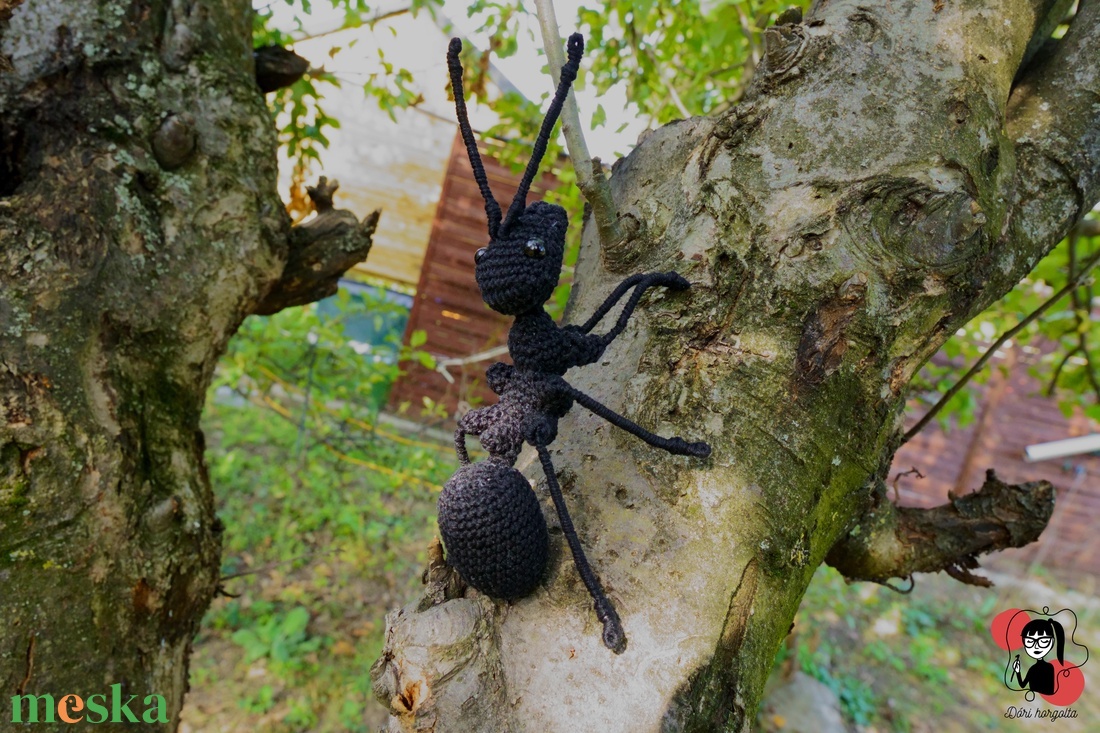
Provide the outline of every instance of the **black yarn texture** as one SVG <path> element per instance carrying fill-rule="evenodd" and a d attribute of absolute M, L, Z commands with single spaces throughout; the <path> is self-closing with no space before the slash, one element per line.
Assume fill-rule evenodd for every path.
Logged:
<path fill-rule="evenodd" d="M 462 467 L 445 485 L 438 502 L 438 521 L 447 553 L 447 560 L 468 583 L 491 596 L 506 599 L 520 598 L 533 592 L 544 575 L 547 566 L 549 537 L 546 523 L 537 498 L 525 477 L 513 467 L 495 462 L 487 461 Z"/>
<path fill-rule="evenodd" d="M 520 218 L 490 242 L 477 260 L 475 276 L 484 300 L 494 310 L 505 315 L 518 315 L 532 308 L 531 303 L 539 307 L 551 297 L 559 279 L 564 253 L 564 239 L 568 223 L 567 214 L 562 207 L 539 201 L 531 204 Z M 529 242 L 542 247 L 545 254 L 539 257 L 528 255 L 527 246 Z"/>
<path fill-rule="evenodd" d="M 603 625 L 602 642 L 617 654 L 626 648 L 626 638 L 620 618 L 586 556 L 569 513 L 547 446 L 557 438 L 558 422 L 576 403 L 651 445 L 672 454 L 705 458 L 711 453 L 708 443 L 658 436 L 569 385 L 563 377 L 569 369 L 598 362 L 611 342 L 623 331 L 647 289 L 657 287 L 683 292 L 691 284 L 676 272 L 636 274 L 622 282 L 584 325 L 559 327 L 542 307 L 556 289 L 562 268 L 568 216 L 562 207 L 539 201 L 526 206 L 526 196 L 580 62 L 584 39 L 573 33 L 567 44 L 568 60 L 518 190 L 501 223 L 500 209 L 491 192 L 466 113 L 461 88 L 460 41 L 451 40 L 448 61 L 460 129 L 486 208 L 491 241 L 475 255 L 475 277 L 484 301 L 495 311 L 515 317 L 507 340 L 513 364 L 495 363 L 486 372 L 487 383 L 500 398 L 496 404 L 470 411 L 459 420 L 455 435 L 455 452 L 463 465 L 446 484 L 439 500 L 439 524 L 449 562 L 471 586 L 493 597 L 513 600 L 532 593 L 545 574 L 549 539 L 539 502 L 524 476 L 513 467 L 524 444 L 536 447 L 553 505 L 580 578 L 594 601 L 593 608 Z M 632 289 L 612 329 L 603 335 L 590 333 Z M 465 443 L 466 435 L 477 435 L 489 459 L 472 465 Z"/>

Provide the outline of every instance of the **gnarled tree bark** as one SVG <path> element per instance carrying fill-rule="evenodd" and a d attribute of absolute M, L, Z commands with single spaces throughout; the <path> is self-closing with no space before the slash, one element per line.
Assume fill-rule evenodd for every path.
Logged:
<path fill-rule="evenodd" d="M 245 316 L 321 297 L 335 287 L 336 271 L 366 257 L 374 218 L 364 228 L 331 211 L 345 226 L 295 234 L 276 192 L 276 132 L 252 70 L 251 5 L 247 1 L 109 0 L 92 3 L 31 0 L 13 9 L 0 37 L 0 244 L 0 721 L 11 721 L 10 701 L 15 694 L 105 694 L 117 683 L 140 719 L 146 695 L 164 696 L 168 723 L 142 725 L 142 730 L 175 730 L 187 683 L 187 661 L 193 634 L 218 585 L 220 532 L 204 461 L 199 415 L 217 359 Z"/>
<path fill-rule="evenodd" d="M 561 545 L 548 582 L 534 596 L 509 605 L 439 592 L 390 616 L 386 649 L 373 670 L 376 694 L 392 713 L 391 731 L 703 731 L 748 730 L 774 657 L 815 569 L 826 558 L 864 578 L 932 569 L 970 570 L 974 553 L 1008 545 L 1006 538 L 957 545 L 955 552 L 914 548 L 907 562 L 891 562 L 852 537 L 881 534 L 882 498 L 876 491 L 900 438 L 901 414 L 910 378 L 956 329 L 1015 285 L 1100 197 L 1100 1 L 1086 0 L 1064 39 L 1047 44 L 1050 12 L 1064 12 L 1063 3 L 1040 0 L 979 0 L 951 3 L 904 0 L 869 7 L 854 0 L 822 0 L 803 20 L 768 29 L 766 56 L 742 102 L 721 118 L 678 121 L 652 133 L 612 170 L 611 187 L 627 240 L 601 248 L 592 224 L 586 227 L 569 314 L 587 315 L 625 272 L 676 269 L 694 283 L 689 293 L 651 295 L 637 323 L 609 349 L 604 364 L 569 375 L 578 386 L 641 424 L 714 446 L 709 464 L 661 455 L 579 409 L 565 419 L 553 450 L 582 539 L 624 622 L 630 646 L 620 657 L 603 648 L 591 604 Z M 1028 516 L 1026 539 L 1033 538 L 1050 514 L 1050 487 L 1030 486 L 1017 507 L 1010 486 L 996 491 Z M 925 533 L 889 534 L 891 542 L 929 542 L 957 507 L 905 516 Z M 1006 505 L 981 496 L 965 506 L 995 513 Z"/>

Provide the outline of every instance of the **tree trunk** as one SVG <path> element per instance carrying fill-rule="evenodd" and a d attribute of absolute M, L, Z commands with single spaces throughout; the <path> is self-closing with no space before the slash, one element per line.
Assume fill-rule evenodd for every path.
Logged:
<path fill-rule="evenodd" d="M 192 636 L 218 585 L 221 530 L 203 460 L 199 415 L 217 359 L 244 317 L 331 294 L 341 268 L 366 255 L 371 225 L 330 228 L 322 233 L 332 248 L 318 247 L 315 235 L 292 233 L 276 190 L 275 130 L 252 69 L 250 2 L 182 0 L 103 0 L 93 3 L 27 0 L 0 31 L 0 358 L 0 721 L 12 721 L 11 695 L 106 695 L 117 688 L 138 720 L 152 703 L 146 695 L 164 696 L 163 717 L 141 730 L 175 730 L 187 683 L 187 664 Z M 305 263 L 311 274 L 290 272 Z M 34 702 L 23 701 L 23 720 Z"/>
<path fill-rule="evenodd" d="M 749 729 L 774 658 L 816 567 L 827 557 L 856 577 L 878 580 L 941 568 L 973 583 L 976 554 L 1033 541 L 1050 515 L 1054 494 L 1046 483 L 1007 488 L 992 477 L 982 495 L 967 505 L 898 517 L 880 489 L 898 441 L 909 379 L 957 328 L 1009 290 L 1100 197 L 1100 43 L 1100 2 L 1087 0 L 1064 40 L 1050 47 L 1031 43 L 1051 13 L 1065 13 L 1064 2 L 1014 0 L 953 3 L 901 0 L 869 7 L 854 0 L 824 0 L 805 19 L 766 30 L 767 54 L 742 103 L 720 118 L 676 122 L 654 132 L 612 170 L 611 186 L 626 241 L 601 249 L 592 223 L 586 227 L 568 318 L 581 322 L 625 273 L 676 269 L 694 284 L 686 294 L 654 293 L 599 365 L 567 375 L 577 386 L 646 427 L 711 443 L 715 453 L 707 463 L 661 454 L 577 407 L 562 423 L 553 458 L 585 548 L 623 618 L 629 648 L 619 657 L 602 647 L 596 614 L 558 535 L 550 580 L 532 597 L 510 604 L 438 592 L 389 616 L 386 649 L 372 671 L 376 694 L 392 713 L 390 731 L 705 731 Z M 961 537 L 972 509 L 986 520 L 980 539 Z M 536 464 L 527 461 L 549 517 L 554 517 Z"/>

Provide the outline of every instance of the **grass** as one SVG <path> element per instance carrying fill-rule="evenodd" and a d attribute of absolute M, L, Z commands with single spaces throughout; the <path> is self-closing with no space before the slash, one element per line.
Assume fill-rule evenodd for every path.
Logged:
<path fill-rule="evenodd" d="M 1033 587 L 1017 589 L 1006 583 L 1004 588 L 985 589 L 962 585 L 944 575 L 918 576 L 916 589 L 907 596 L 874 584 L 847 584 L 835 570 L 822 566 L 815 575 L 796 618 L 794 631 L 777 655 L 771 683 L 775 684 L 796 668 L 827 685 L 838 698 L 845 721 L 862 731 L 997 731 L 1006 728 L 1004 713 L 1009 706 L 1033 705 L 1003 686 L 1004 652 L 994 644 L 988 627 L 997 612 L 1014 607 L 1073 606 L 1055 580 L 1049 579 L 1040 599 Z M 1090 696 L 1086 693 L 1075 705 L 1079 718 L 1058 720 L 1060 730 L 1093 731 L 1100 712 L 1100 701 Z M 1099 640 L 1090 637 L 1095 613 L 1079 608 L 1078 638 L 1091 647 Z M 779 730 L 765 711 L 757 727 L 767 731 Z M 782 701 L 775 700 L 772 709 L 782 710 Z"/>
<path fill-rule="evenodd" d="M 305 448 L 299 457 L 293 452 L 299 436 L 291 422 L 274 421 L 257 407 L 215 405 L 207 414 L 211 478 L 219 490 L 219 514 L 225 525 L 223 570 L 225 595 L 214 600 L 197 641 L 185 720 L 192 731 L 238 730 L 346 732 L 376 730 L 384 715 L 370 693 L 367 671 L 381 650 L 384 614 L 414 596 L 427 542 L 434 533 L 434 489 L 452 473 L 453 462 L 444 450 L 381 442 L 369 456 L 383 466 L 404 468 L 425 483 L 409 482 L 341 460 L 320 444 Z"/>
<path fill-rule="evenodd" d="M 367 354 L 344 334 L 342 317 L 320 317 L 312 308 L 300 308 L 265 319 L 249 319 L 222 362 L 204 414 L 208 466 L 225 532 L 223 538 L 222 592 L 205 617 L 192 660 L 191 691 L 185 704 L 182 731 L 349 732 L 377 730 L 386 716 L 370 692 L 368 669 L 381 651 L 385 613 L 414 597 L 428 542 L 435 533 L 435 502 L 439 489 L 457 465 L 451 447 L 419 436 L 397 434 L 377 422 L 378 397 L 397 374 L 396 358 L 431 359 L 395 346 L 390 354 L 376 345 Z M 341 313 L 378 312 L 385 304 L 355 304 L 342 297 Z"/>
<path fill-rule="evenodd" d="M 225 524 L 225 590 L 240 597 L 218 597 L 207 616 L 196 646 L 184 731 L 358 732 L 380 729 L 386 715 L 370 694 L 368 669 L 381 651 L 385 613 L 416 597 L 426 544 L 434 532 L 434 489 L 453 471 L 453 461 L 445 446 L 410 445 L 379 439 L 367 457 L 419 477 L 423 484 L 371 471 L 335 457 L 321 442 L 302 448 L 296 425 L 250 405 L 213 404 L 206 417 L 212 482 L 219 488 L 220 514 Z M 992 731 L 1004 729 L 1004 708 L 1021 701 L 999 683 L 1003 661 L 987 630 L 996 612 L 1014 606 L 1059 605 L 1057 590 L 1049 599 L 1007 589 L 986 590 L 963 586 L 944 576 L 921 576 L 913 593 L 905 596 L 872 584 L 847 584 L 834 570 L 821 567 L 810 586 L 788 642 L 777 655 L 774 679 L 792 664 L 822 682 L 837 695 L 846 721 L 863 731 Z M 1058 721 L 1060 730 L 1087 731 L 1100 713 L 1100 703 L 1081 698 L 1079 719 Z M 1078 612 L 1085 632 L 1094 616 Z"/>
<path fill-rule="evenodd" d="M 398 370 L 393 359 L 364 357 L 344 335 L 340 319 L 323 320 L 307 307 L 247 322 L 222 363 L 204 417 L 210 474 L 224 525 L 223 594 L 213 602 L 197 639 L 191 669 L 191 689 L 183 713 L 182 733 L 355 733 L 380 729 L 387 716 L 371 695 L 368 670 L 382 649 L 385 613 L 416 597 L 427 542 L 436 534 L 435 501 L 439 488 L 457 465 L 450 447 L 380 427 L 373 409 Z M 1003 653 L 994 646 L 987 628 L 996 612 L 1012 607 L 1061 607 L 1057 581 L 1031 572 L 1046 588 L 977 590 L 941 576 L 922 577 L 908 596 L 871 584 L 849 585 L 832 569 L 820 568 L 809 588 L 791 635 L 777 655 L 773 682 L 797 667 L 834 691 L 847 722 L 860 731 L 989 731 L 1005 729 L 1004 709 L 1022 702 L 1002 685 Z M 1100 701 L 1088 689 L 1077 705 L 1079 718 L 1057 721 L 1060 731 L 1091 731 L 1100 713 Z M 1094 612 L 1077 609 L 1085 643 L 1096 648 Z M 431 357 L 394 348 L 394 354 L 427 362 Z M 762 729 L 776 730 L 774 721 L 762 716 Z"/>

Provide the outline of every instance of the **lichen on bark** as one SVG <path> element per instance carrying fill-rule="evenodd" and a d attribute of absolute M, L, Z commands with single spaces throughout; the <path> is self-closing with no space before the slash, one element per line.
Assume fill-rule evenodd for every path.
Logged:
<path fill-rule="evenodd" d="M 101 695 L 117 682 L 127 695 L 163 694 L 171 721 L 159 729 L 174 731 L 187 686 L 187 662 L 194 633 L 218 583 L 221 545 L 198 419 L 217 360 L 241 321 L 280 285 L 294 247 L 287 216 L 276 192 L 276 131 L 251 67 L 251 5 L 247 2 L 139 1 L 68 3 L 45 0 L 18 5 L 0 35 L 0 51 L 13 68 L 0 72 L 0 437 L 0 707 L 0 720 L 8 720 L 12 693 Z M 354 235 L 327 240 L 346 257 L 369 250 L 370 231 L 355 229 Z"/>
<path fill-rule="evenodd" d="M 625 239 L 601 248 L 591 222 L 586 228 L 567 316 L 589 313 L 625 272 L 676 269 L 694 284 L 689 292 L 649 295 L 636 324 L 609 349 L 601 368 L 578 370 L 568 378 L 608 406 L 660 432 L 707 440 L 716 450 L 706 465 L 660 455 L 577 409 L 562 421 L 553 460 L 574 487 L 567 497 L 590 558 L 619 610 L 631 645 L 617 658 L 601 647 L 594 615 L 574 571 L 564 562 L 533 597 L 496 609 L 506 699 L 467 700 L 487 720 L 509 720 L 509 730 L 628 730 L 748 730 L 776 650 L 787 632 L 813 571 L 865 516 L 900 438 L 900 420 L 909 380 L 950 334 L 1014 285 L 1097 198 L 1100 119 L 1086 101 L 1097 93 L 1096 2 L 1083 9 L 1054 55 L 1039 54 L 1017 80 L 1026 49 L 1056 3 L 1016 0 L 946 4 L 907 0 L 869 8 L 855 0 L 817 2 L 803 21 L 768 30 L 766 58 L 740 104 L 718 118 L 675 122 L 649 134 L 613 170 L 610 183 Z M 392 621 L 386 664 L 402 665 L 404 647 L 420 649 L 418 637 L 406 634 L 415 604 Z M 436 706 L 434 731 L 458 730 Z M 1030 132 L 1028 115 L 1058 115 Z M 1036 103 L 1044 95 L 1057 95 L 1067 106 Z"/>

